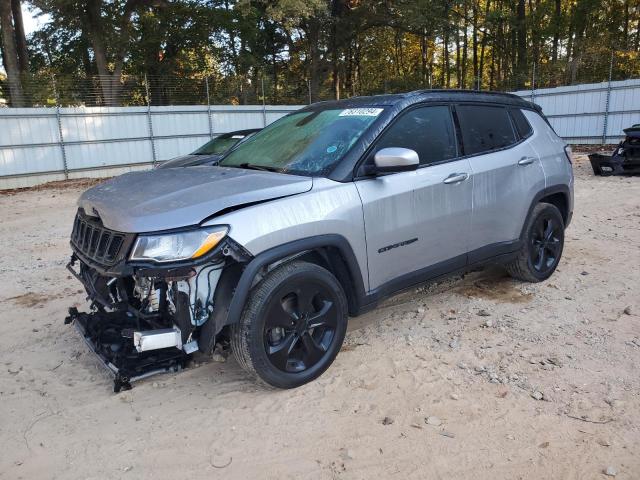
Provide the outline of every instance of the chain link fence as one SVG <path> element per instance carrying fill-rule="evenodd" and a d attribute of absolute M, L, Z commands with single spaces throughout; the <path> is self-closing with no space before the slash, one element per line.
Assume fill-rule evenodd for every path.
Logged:
<path fill-rule="evenodd" d="M 65 107 L 84 106 L 149 106 L 200 105 L 297 105 L 330 98 L 325 88 L 311 97 L 310 82 L 303 79 L 295 83 L 285 83 L 276 81 L 271 78 L 259 77 L 250 79 L 238 78 L 220 78 L 204 75 L 193 77 L 124 74 L 118 77 L 104 76 L 92 76 L 82 77 L 67 75 L 35 74 L 22 79 L 22 95 L 13 102 L 9 95 L 7 82 L 0 79 L 0 106 L 45 107 L 61 106 Z"/>
<path fill-rule="evenodd" d="M 202 74 L 186 76 L 140 74 L 124 74 L 117 76 L 86 76 L 39 73 L 22 78 L 22 92 L 20 98 L 11 99 L 6 79 L 0 78 L 0 105 L 32 107 L 51 106 L 147 106 L 198 105 L 298 105 L 349 96 L 404 92 L 418 89 L 439 88 L 462 88 L 479 90 L 512 91 L 526 89 L 533 90 L 563 86 L 640 78 L 640 62 L 638 52 L 621 50 L 609 51 L 601 49 L 593 52 L 587 51 L 573 61 L 530 63 L 525 81 L 514 75 L 498 74 L 491 62 L 484 66 L 482 79 L 469 77 L 462 85 L 456 79 L 453 65 L 447 77 L 436 67 L 431 67 L 427 73 L 415 71 L 393 76 L 383 72 L 361 72 L 362 81 L 346 85 L 334 86 L 331 73 L 325 73 L 323 79 L 315 82 L 305 78 L 294 81 L 281 79 L 276 76 L 226 76 Z"/>

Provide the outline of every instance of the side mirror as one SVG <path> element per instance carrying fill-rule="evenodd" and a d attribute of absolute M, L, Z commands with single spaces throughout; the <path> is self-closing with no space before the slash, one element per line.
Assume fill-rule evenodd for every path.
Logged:
<path fill-rule="evenodd" d="M 377 172 L 385 173 L 409 171 L 418 169 L 419 163 L 419 157 L 416 151 L 410 149 L 393 147 L 389 148 L 384 148 L 375 153 L 374 160 Z"/>

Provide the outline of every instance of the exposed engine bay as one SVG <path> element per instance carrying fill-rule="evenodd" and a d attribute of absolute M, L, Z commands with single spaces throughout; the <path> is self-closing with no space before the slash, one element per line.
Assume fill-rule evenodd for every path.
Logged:
<path fill-rule="evenodd" d="M 224 269 L 232 272 L 251 258 L 245 250 L 230 239 L 226 239 L 199 261 L 180 265 L 150 266 L 127 261 L 135 235 L 115 232 L 105 228 L 97 217 L 89 217 L 79 210 L 71 239 L 73 254 L 67 268 L 84 286 L 90 303 L 90 310 L 87 314 L 71 308 L 64 323 L 74 323 L 88 344 L 114 376 L 114 391 L 131 388 L 131 382 L 157 373 L 177 371 L 185 367 L 195 351 L 210 352 L 221 335 L 221 328 L 211 320 L 217 302 L 214 296 Z"/>

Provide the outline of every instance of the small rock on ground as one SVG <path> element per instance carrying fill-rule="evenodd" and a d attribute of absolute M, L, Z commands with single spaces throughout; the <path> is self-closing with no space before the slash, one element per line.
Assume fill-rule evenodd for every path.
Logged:
<path fill-rule="evenodd" d="M 609 466 L 604 470 L 604 474 L 611 477 L 615 477 L 617 475 L 617 471 L 614 467 L 610 466 Z"/>
<path fill-rule="evenodd" d="M 442 422 L 438 417 L 434 416 L 429 416 L 425 418 L 425 423 L 429 425 L 435 426 L 439 426 L 443 423 Z"/>
<path fill-rule="evenodd" d="M 341 449 L 341 457 L 345 460 L 351 460 L 355 458 L 355 453 L 350 449 Z"/>
<path fill-rule="evenodd" d="M 226 358 L 225 356 L 217 352 L 212 355 L 212 361 L 222 363 L 226 362 Z"/>

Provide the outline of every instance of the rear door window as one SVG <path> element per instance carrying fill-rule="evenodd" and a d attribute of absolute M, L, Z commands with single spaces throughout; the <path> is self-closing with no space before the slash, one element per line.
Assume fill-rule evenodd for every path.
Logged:
<path fill-rule="evenodd" d="M 465 155 L 473 155 L 504 148 L 516 143 L 515 134 L 506 108 L 498 106 L 470 105 L 457 105 L 456 111 L 460 126 Z"/>
<path fill-rule="evenodd" d="M 411 149 L 417 152 L 421 165 L 427 165 L 444 161 L 454 158 L 457 154 L 455 132 L 449 106 L 441 106 L 429 106 L 414 108 L 402 114 L 381 137 L 376 146 L 376 151 L 390 147 L 398 147 Z"/>

